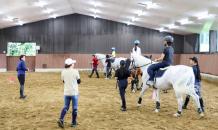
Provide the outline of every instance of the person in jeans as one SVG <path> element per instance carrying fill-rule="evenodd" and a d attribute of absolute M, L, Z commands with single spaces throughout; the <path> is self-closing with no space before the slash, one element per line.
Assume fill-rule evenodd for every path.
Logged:
<path fill-rule="evenodd" d="M 115 77 L 116 80 L 119 80 L 119 86 L 120 94 L 122 102 L 122 105 L 120 109 L 122 111 L 126 111 L 126 106 L 125 95 L 125 91 L 128 85 L 128 83 L 127 78 L 129 77 L 133 80 L 135 79 L 130 76 L 130 72 L 129 72 L 128 68 L 125 68 L 125 64 L 126 64 L 124 60 L 121 60 L 120 63 L 120 68 L 116 70 Z"/>
<path fill-rule="evenodd" d="M 99 77 L 97 70 L 97 66 L 99 63 L 98 59 L 96 58 L 94 54 L 92 55 L 93 57 L 93 59 L 91 63 L 92 65 L 93 63 L 93 67 L 91 75 L 87 75 L 91 78 L 92 75 L 95 71 L 97 76 L 96 78 L 100 78 Z"/>
<path fill-rule="evenodd" d="M 171 36 L 169 35 L 165 37 L 164 40 L 165 42 L 164 43 L 166 47 L 165 47 L 161 56 L 159 59 L 155 59 L 156 62 L 161 62 L 151 66 L 149 71 L 150 77 L 148 82 L 147 83 L 148 85 L 153 86 L 154 84 L 154 71 L 160 69 L 158 68 L 163 68 L 167 66 L 169 66 L 173 64 L 173 58 L 174 50 L 171 46 L 172 42 L 173 44 L 174 38 Z"/>
<path fill-rule="evenodd" d="M 191 59 L 190 62 L 192 68 L 195 76 L 195 86 L 199 87 L 197 88 L 197 92 L 196 93 L 198 94 L 201 108 L 204 113 L 204 108 L 203 99 L 201 95 L 201 81 L 200 68 L 199 66 L 197 57 L 192 57 L 188 58 Z M 186 98 L 184 105 L 181 107 L 184 109 L 188 108 L 187 107 L 187 105 L 190 99 L 190 95 L 187 95 Z"/>
<path fill-rule="evenodd" d="M 106 61 L 105 61 L 107 69 L 107 75 L 105 79 L 110 79 L 107 77 L 111 75 L 110 71 L 111 65 L 111 60 L 109 56 L 110 55 L 106 55 Z"/>
<path fill-rule="evenodd" d="M 19 61 L 17 66 L 16 71 L 18 71 L 18 78 L 20 85 L 20 98 L 24 98 L 28 95 L 23 95 L 24 88 L 25 76 L 25 71 L 26 71 L 30 70 L 26 68 L 25 64 L 26 56 L 25 55 L 21 55 L 20 57 L 20 61 Z"/>
<path fill-rule="evenodd" d="M 72 122 L 71 127 L 78 126 L 78 123 L 76 121 L 77 114 L 78 98 L 79 98 L 78 85 L 79 83 L 80 85 L 81 81 L 79 74 L 77 70 L 73 69 L 74 67 L 74 63 L 76 63 L 76 61 L 71 59 L 72 58 L 69 58 L 65 60 L 65 68 L 66 68 L 61 74 L 61 79 L 63 80 L 64 84 L 64 107 L 61 113 L 60 120 L 59 118 L 58 122 L 57 122 L 60 127 L 64 128 L 64 126 L 63 119 L 66 113 L 69 109 L 69 106 L 72 99 L 72 106 L 73 110 L 72 115 Z"/>

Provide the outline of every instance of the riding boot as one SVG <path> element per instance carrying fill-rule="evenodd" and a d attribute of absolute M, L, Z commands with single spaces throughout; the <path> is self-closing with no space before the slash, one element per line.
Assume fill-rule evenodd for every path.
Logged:
<path fill-rule="evenodd" d="M 199 98 L 201 108 L 204 113 L 204 110 L 203 99 L 201 98 Z"/>
<path fill-rule="evenodd" d="M 20 90 L 20 98 L 24 98 L 28 95 L 23 95 L 24 87 L 24 85 L 21 85 Z"/>
<path fill-rule="evenodd" d="M 184 105 L 181 107 L 184 109 L 188 108 L 187 107 L 187 105 L 190 99 L 188 98 L 190 98 L 189 94 L 186 98 Z"/>
<path fill-rule="evenodd" d="M 97 77 L 95 78 L 99 78 L 99 75 L 97 71 L 96 73 Z"/>
<path fill-rule="evenodd" d="M 92 73 L 89 75 L 88 75 L 91 79 L 92 74 L 93 76 L 94 70 L 95 69 L 92 69 Z"/>
<path fill-rule="evenodd" d="M 124 106 L 120 108 L 120 110 L 125 111 L 126 111 L 126 103 L 125 99 L 123 100 L 122 101 L 122 106 Z"/>

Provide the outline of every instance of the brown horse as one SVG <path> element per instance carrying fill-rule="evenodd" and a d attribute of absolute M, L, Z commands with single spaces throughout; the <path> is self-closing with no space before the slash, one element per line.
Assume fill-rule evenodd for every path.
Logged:
<path fill-rule="evenodd" d="M 138 82 L 139 84 L 139 80 L 138 75 L 141 75 L 141 77 L 143 73 L 142 72 L 140 68 L 136 68 L 132 70 L 131 74 L 134 79 L 135 80 L 131 80 L 130 78 L 131 87 L 131 91 L 136 92 L 134 91 L 135 87 L 134 89 L 134 84 L 136 84 L 136 87 L 138 91 L 140 91 L 139 86 Z"/>

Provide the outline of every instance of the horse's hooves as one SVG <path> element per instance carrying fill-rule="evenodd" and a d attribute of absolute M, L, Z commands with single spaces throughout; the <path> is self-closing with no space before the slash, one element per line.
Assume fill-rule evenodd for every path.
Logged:
<path fill-rule="evenodd" d="M 203 117 L 204 119 L 204 114 L 202 112 L 200 115 L 201 120 Z"/>
<path fill-rule="evenodd" d="M 137 107 L 140 107 L 141 105 L 142 104 L 137 104 Z"/>
<path fill-rule="evenodd" d="M 155 109 L 154 113 L 158 113 L 160 111 L 157 109 Z"/>
<path fill-rule="evenodd" d="M 174 117 L 179 117 L 183 115 L 177 113 L 172 116 Z"/>

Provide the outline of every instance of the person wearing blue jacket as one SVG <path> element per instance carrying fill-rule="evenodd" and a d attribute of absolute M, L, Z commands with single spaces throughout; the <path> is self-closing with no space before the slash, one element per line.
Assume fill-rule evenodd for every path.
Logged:
<path fill-rule="evenodd" d="M 18 79 L 21 86 L 20 87 L 20 98 L 24 98 L 28 95 L 23 95 L 24 88 L 25 76 L 25 71 L 26 71 L 30 70 L 26 68 L 25 64 L 26 56 L 25 55 L 21 55 L 20 57 L 20 61 L 18 63 L 16 71 L 18 71 Z"/>

